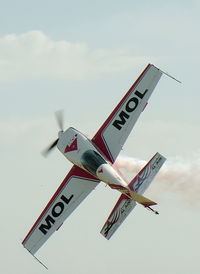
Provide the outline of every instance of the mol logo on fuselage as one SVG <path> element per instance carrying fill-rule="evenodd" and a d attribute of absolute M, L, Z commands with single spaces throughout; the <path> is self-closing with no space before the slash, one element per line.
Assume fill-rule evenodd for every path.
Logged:
<path fill-rule="evenodd" d="M 55 222 L 57 218 L 61 215 L 65 208 L 70 202 L 74 196 L 75 195 L 71 195 L 68 199 L 66 196 L 63 195 L 60 197 L 60 201 L 55 204 L 51 210 L 51 212 L 45 219 L 45 223 L 43 223 L 39 226 L 39 230 L 45 235 L 47 234 L 48 230 L 50 230 L 52 226 Z"/>
<path fill-rule="evenodd" d="M 131 98 L 127 101 L 125 105 L 124 110 L 122 110 L 119 114 L 119 118 L 115 120 L 112 124 L 116 129 L 121 130 L 122 127 L 126 122 L 129 118 L 132 112 L 134 112 L 137 108 L 139 104 L 139 103 L 143 98 L 148 91 L 148 89 L 146 89 L 142 94 L 140 91 L 136 90 Z"/>

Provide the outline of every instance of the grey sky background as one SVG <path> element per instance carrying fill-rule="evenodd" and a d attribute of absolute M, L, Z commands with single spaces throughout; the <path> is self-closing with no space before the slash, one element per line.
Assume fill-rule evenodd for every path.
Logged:
<path fill-rule="evenodd" d="M 161 215 L 155 216 L 138 205 L 110 241 L 105 240 L 99 232 L 120 194 L 107 188 L 102 183 L 67 220 L 59 231 L 53 235 L 36 255 L 49 266 L 49 273 L 66 273 L 80 274 L 101 273 L 184 274 L 189 273 L 196 274 L 200 272 L 199 259 L 199 220 L 200 198 L 199 175 L 200 168 L 199 123 L 200 118 L 199 101 L 199 57 L 200 39 L 199 34 L 200 16 L 200 1 L 72 1 L 0 1 L 0 84 L 1 106 L 0 110 L 1 192 L 1 257 L 0 272 L 6 274 L 21 273 L 45 273 L 45 269 L 34 260 L 22 246 L 21 242 L 46 204 L 69 170 L 71 166 L 56 149 L 47 160 L 40 155 L 41 150 L 57 137 L 57 127 L 54 117 L 54 112 L 59 109 L 65 109 L 65 127 L 72 126 L 92 137 L 109 114 L 149 62 L 168 72 L 182 81 L 182 85 L 163 75 L 152 96 L 147 107 L 132 132 L 121 154 L 124 160 L 135 164 L 139 162 L 126 157 L 147 161 L 158 151 L 168 158 L 161 177 L 156 180 L 145 195 L 159 203 L 157 208 Z M 123 170 L 128 177 L 132 178 L 134 174 Z"/>

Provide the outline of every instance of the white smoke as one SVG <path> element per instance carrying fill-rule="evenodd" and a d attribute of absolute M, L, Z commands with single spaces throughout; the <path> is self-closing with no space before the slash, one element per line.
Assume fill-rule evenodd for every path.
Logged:
<path fill-rule="evenodd" d="M 191 160 L 187 160 L 187 161 L 179 159 L 168 159 L 159 172 L 155 179 L 153 183 L 154 187 L 150 189 L 154 192 L 160 190 L 174 193 L 178 193 L 181 197 L 181 200 L 188 204 L 193 205 L 200 205 L 200 158 L 196 157 L 195 159 Z M 146 164 L 146 161 L 142 161 L 134 158 L 122 157 L 118 157 L 118 158 L 115 164 L 115 167 L 120 170 L 123 175 L 129 180 L 133 178 L 134 174 L 138 173 L 141 168 Z"/>

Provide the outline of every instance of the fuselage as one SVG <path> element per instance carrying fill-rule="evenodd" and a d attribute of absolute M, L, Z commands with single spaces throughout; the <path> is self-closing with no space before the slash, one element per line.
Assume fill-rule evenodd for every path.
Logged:
<path fill-rule="evenodd" d="M 59 140 L 57 146 L 63 155 L 71 162 L 75 165 L 85 170 L 91 174 L 98 179 L 111 186 L 116 185 L 124 187 L 127 187 L 127 183 L 123 180 L 116 170 L 113 168 L 111 164 L 97 147 L 93 144 L 91 140 L 89 139 L 83 134 L 74 128 L 70 127 L 65 131 L 59 133 Z"/>

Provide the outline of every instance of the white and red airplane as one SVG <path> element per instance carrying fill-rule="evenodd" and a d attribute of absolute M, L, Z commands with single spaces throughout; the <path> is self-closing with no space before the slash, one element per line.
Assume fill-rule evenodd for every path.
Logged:
<path fill-rule="evenodd" d="M 46 153 L 56 146 L 67 159 L 74 164 L 69 172 L 23 241 L 22 244 L 33 256 L 39 249 L 56 230 L 58 230 L 65 220 L 101 181 L 110 187 L 122 193 L 110 215 L 102 228 L 101 233 L 105 238 L 109 239 L 121 224 L 136 205 L 137 202 L 157 214 L 159 213 L 150 207 L 157 204 L 156 203 L 142 196 L 145 191 L 165 161 L 166 159 L 157 152 L 143 169 L 139 172 L 131 182 L 127 183 L 113 167 L 113 165 L 124 144 L 139 116 L 144 109 L 156 85 L 160 79 L 163 72 L 152 64 L 149 64 L 138 78 L 91 140 L 77 130 L 71 127 L 64 131 L 62 129 L 62 118 L 57 118 L 61 129 L 58 134 L 58 139 L 44 152 Z"/>

